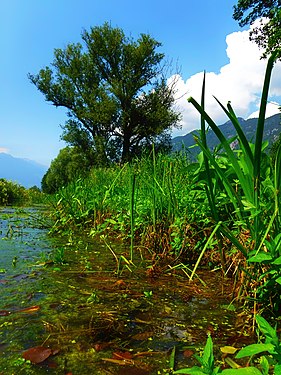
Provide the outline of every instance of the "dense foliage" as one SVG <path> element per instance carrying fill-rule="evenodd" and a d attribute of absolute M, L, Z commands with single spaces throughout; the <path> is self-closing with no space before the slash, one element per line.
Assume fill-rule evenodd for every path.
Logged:
<path fill-rule="evenodd" d="M 0 205 L 16 204 L 27 203 L 27 202 L 32 203 L 39 203 L 43 201 L 43 196 L 41 191 L 35 186 L 27 189 L 20 185 L 14 182 L 1 178 L 0 181 Z"/>
<path fill-rule="evenodd" d="M 122 29 L 113 27 L 106 22 L 103 26 L 91 28 L 89 32 L 85 30 L 82 35 L 84 46 L 80 43 L 70 44 L 64 49 L 55 49 L 55 57 L 51 66 L 40 70 L 39 74 L 29 76 L 31 81 L 44 95 L 46 99 L 56 106 L 67 107 L 69 119 L 64 126 L 63 139 L 71 145 L 79 147 L 93 165 L 107 165 L 110 159 L 124 162 L 130 160 L 132 156 L 138 154 L 144 145 L 151 144 L 164 133 L 166 142 L 168 132 L 172 126 L 177 126 L 180 116 L 173 108 L 174 100 L 174 85 L 166 85 L 163 73 L 163 66 L 162 61 L 165 55 L 156 51 L 162 45 L 147 34 L 142 34 L 137 41 L 126 37 Z"/>
<path fill-rule="evenodd" d="M 84 153 L 82 153 L 78 147 L 65 147 L 60 151 L 58 155 L 51 163 L 50 167 L 43 177 L 41 185 L 43 192 L 50 194 L 54 193 L 61 188 L 79 177 L 86 177 L 90 170 L 90 162 Z"/>
<path fill-rule="evenodd" d="M 130 259 L 133 260 L 136 247 L 146 249 L 152 256 L 152 263 L 149 269 L 151 275 L 172 262 L 188 268 L 188 277 L 192 279 L 200 262 L 210 265 L 218 265 L 224 273 L 237 275 L 238 286 L 234 294 L 253 303 L 255 307 L 264 304 L 277 314 L 281 306 L 281 269 L 280 200 L 281 148 L 276 146 L 274 164 L 266 152 L 267 144 L 262 142 L 263 137 L 266 105 L 271 73 L 275 59 L 274 54 L 269 60 L 266 73 L 255 141 L 253 145 L 248 141 L 230 103 L 225 108 L 219 101 L 218 103 L 229 118 L 237 133 L 238 148 L 233 149 L 228 140 L 204 110 L 204 82 L 202 93 L 202 104 L 197 103 L 193 98 L 188 99 L 200 113 L 202 118 L 200 136 L 196 139 L 201 150 L 196 163 L 189 164 L 186 154 L 156 155 L 153 149 L 150 155 L 130 163 L 105 169 L 93 169 L 88 179 L 79 179 L 60 190 L 54 197 L 54 214 L 55 224 L 52 230 L 65 232 L 75 228 L 89 228 L 90 235 L 101 234 L 114 234 L 130 241 Z M 214 151 L 210 151 L 206 142 L 206 121 L 222 144 Z"/>
<path fill-rule="evenodd" d="M 250 39 L 256 42 L 261 48 L 265 50 L 263 57 L 265 57 L 278 50 L 277 58 L 281 58 L 281 0 L 271 0 L 267 1 L 261 0 L 239 0 L 237 4 L 234 7 L 233 18 L 238 21 L 240 26 L 244 26 L 248 24 L 253 24 L 255 20 L 260 19 L 259 25 L 255 26 L 250 32 Z"/>

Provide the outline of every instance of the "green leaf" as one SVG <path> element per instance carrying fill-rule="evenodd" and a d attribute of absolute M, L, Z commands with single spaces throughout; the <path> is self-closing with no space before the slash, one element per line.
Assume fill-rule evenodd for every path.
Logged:
<path fill-rule="evenodd" d="M 256 207 L 253 203 L 246 200 L 244 200 L 242 199 L 241 201 L 246 210 L 256 209 Z"/>
<path fill-rule="evenodd" d="M 276 364 L 274 368 L 274 375 L 281 375 L 281 364 Z"/>
<path fill-rule="evenodd" d="M 175 359 L 175 355 L 176 347 L 174 346 L 171 353 L 170 357 L 169 366 L 170 364 L 170 369 L 172 370 L 174 369 Z"/>
<path fill-rule="evenodd" d="M 281 277 L 278 277 L 275 281 L 279 284 L 281 285 Z"/>
<path fill-rule="evenodd" d="M 262 375 L 262 374 L 257 368 L 253 367 L 244 367 L 246 368 L 230 369 L 226 369 L 221 372 L 222 375 Z"/>
<path fill-rule="evenodd" d="M 235 358 L 239 359 L 247 356 L 250 356 L 261 353 L 262 352 L 269 351 L 273 351 L 274 349 L 274 345 L 272 344 L 251 344 L 241 349 L 238 353 Z"/>
<path fill-rule="evenodd" d="M 263 375 L 268 375 L 269 371 L 269 364 L 267 358 L 264 356 L 262 356 L 260 360 L 260 363 L 262 370 Z"/>
<path fill-rule="evenodd" d="M 208 335 L 207 341 L 204 349 L 203 358 L 203 366 L 209 368 L 207 369 L 212 369 L 214 364 L 213 348 L 213 344 L 212 339 L 210 335 Z"/>
<path fill-rule="evenodd" d="M 203 372 L 202 369 L 196 366 L 195 366 L 191 368 L 189 368 L 181 369 L 173 372 L 173 374 L 183 374 L 200 375 L 205 375 L 207 374 Z"/>
<path fill-rule="evenodd" d="M 230 346 L 223 346 L 225 347 L 221 347 L 220 349 L 222 353 L 227 354 L 232 354 L 236 353 L 238 349 L 234 347 Z"/>
<path fill-rule="evenodd" d="M 281 256 L 276 259 L 274 261 L 272 264 L 277 265 L 281 265 Z"/>
<path fill-rule="evenodd" d="M 255 256 L 249 258 L 247 261 L 250 262 L 254 262 L 261 263 L 266 261 L 270 261 L 272 260 L 272 256 L 270 254 L 263 252 L 259 252 L 258 254 L 254 255 Z"/>
<path fill-rule="evenodd" d="M 275 346 L 277 346 L 279 342 L 277 334 L 275 329 L 271 327 L 269 323 L 262 317 L 259 315 L 257 315 L 256 318 L 257 323 L 261 332 L 267 336 L 267 338 L 273 339 L 272 340 Z"/>

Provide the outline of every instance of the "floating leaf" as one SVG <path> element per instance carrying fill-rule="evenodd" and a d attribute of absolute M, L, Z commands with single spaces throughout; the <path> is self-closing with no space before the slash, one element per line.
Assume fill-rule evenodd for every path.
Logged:
<path fill-rule="evenodd" d="M 234 354 L 238 349 L 234 347 L 230 346 L 223 346 L 225 347 L 221 347 L 220 349 L 222 353 L 227 354 Z"/>
<path fill-rule="evenodd" d="M 27 350 L 22 354 L 22 357 L 26 360 L 28 360 L 35 364 L 36 364 L 40 363 L 44 361 L 51 355 L 52 355 L 52 350 L 49 348 L 44 347 L 40 346 L 36 346 L 38 347 L 34 347 Z"/>

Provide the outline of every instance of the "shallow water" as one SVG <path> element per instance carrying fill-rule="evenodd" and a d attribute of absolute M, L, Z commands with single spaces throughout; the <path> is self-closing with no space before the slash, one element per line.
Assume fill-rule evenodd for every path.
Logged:
<path fill-rule="evenodd" d="M 208 284 L 206 288 L 197 280 L 193 283 L 189 283 L 186 277 L 177 277 L 167 274 L 151 280 L 145 272 L 146 266 L 144 259 L 141 268 L 130 264 L 117 276 L 116 260 L 112 252 L 119 258 L 121 254 L 126 257 L 129 250 L 127 245 L 118 243 L 110 244 L 94 239 L 70 238 L 52 238 L 48 236 L 48 229 L 44 227 L 41 215 L 41 209 L 35 208 L 18 209 L 14 208 L 2 208 L 0 215 L 1 226 L 0 255 L 0 375 L 16 374 L 121 374 L 125 375 L 164 374 L 169 372 L 169 359 L 173 346 L 177 348 L 177 368 L 193 363 L 189 353 L 204 346 L 208 332 L 210 331 L 215 344 L 224 345 L 232 334 L 233 313 L 225 309 L 226 302 L 221 295 L 222 287 L 227 287 L 227 282 L 222 281 L 220 275 L 207 273 L 199 275 Z M 30 348 L 34 348 L 37 365 L 22 358 L 25 352 L 31 353 Z M 38 360 L 46 356 L 45 361 Z"/>

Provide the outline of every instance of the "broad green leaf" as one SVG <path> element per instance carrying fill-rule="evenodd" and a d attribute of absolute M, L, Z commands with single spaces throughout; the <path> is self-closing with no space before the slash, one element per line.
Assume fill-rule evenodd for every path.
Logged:
<path fill-rule="evenodd" d="M 196 366 L 195 366 L 191 368 L 189 368 L 181 369 L 173 372 L 173 374 L 183 374 L 200 375 L 205 375 L 207 374 L 203 372 L 202 369 Z"/>
<path fill-rule="evenodd" d="M 204 349 L 203 358 L 203 365 L 209 368 L 210 369 L 212 368 L 214 363 L 213 348 L 213 344 L 212 339 L 210 335 L 208 335 L 207 341 Z"/>
<path fill-rule="evenodd" d="M 169 360 L 170 368 L 171 369 L 172 369 L 173 371 L 175 362 L 175 357 L 176 347 L 174 346 L 172 350 L 172 352 L 170 356 L 170 362 Z"/>
<path fill-rule="evenodd" d="M 227 357 L 223 360 L 225 360 L 226 364 L 230 366 L 231 368 L 236 369 L 242 367 L 234 361 L 231 359 L 233 358 Z"/>
<path fill-rule="evenodd" d="M 259 252 L 258 254 L 253 256 L 254 257 L 251 257 L 246 261 L 251 262 L 255 262 L 260 263 L 266 261 L 270 261 L 272 260 L 272 256 L 270 254 L 263 252 Z"/>
<path fill-rule="evenodd" d="M 238 353 L 235 358 L 239 359 L 247 356 L 251 356 L 257 354 L 267 351 L 273 351 L 274 349 L 274 345 L 272 344 L 251 344 L 241 349 Z"/>
<path fill-rule="evenodd" d="M 232 369 L 226 369 L 221 372 L 222 375 L 262 375 L 262 374 L 257 368 L 253 367 L 244 367 L 246 368 Z"/>
<path fill-rule="evenodd" d="M 264 356 L 262 356 L 260 360 L 260 363 L 262 370 L 263 375 L 268 375 L 269 369 L 269 364 L 267 358 Z"/>
<path fill-rule="evenodd" d="M 274 375 L 281 375 L 281 364 L 276 364 L 274 368 Z"/>
<path fill-rule="evenodd" d="M 271 327 L 269 323 L 262 317 L 259 315 L 257 315 L 256 318 L 257 323 L 261 332 L 267 336 L 267 337 L 272 339 L 275 345 L 278 345 L 279 340 L 275 329 Z"/>
<path fill-rule="evenodd" d="M 278 277 L 275 281 L 279 284 L 281 285 L 281 277 Z"/>
<path fill-rule="evenodd" d="M 256 206 L 252 203 L 246 200 L 241 200 L 243 205 L 244 206 L 246 210 L 256 209 Z"/>
<path fill-rule="evenodd" d="M 272 264 L 279 265 L 281 265 L 281 256 L 276 259 L 274 261 Z"/>

